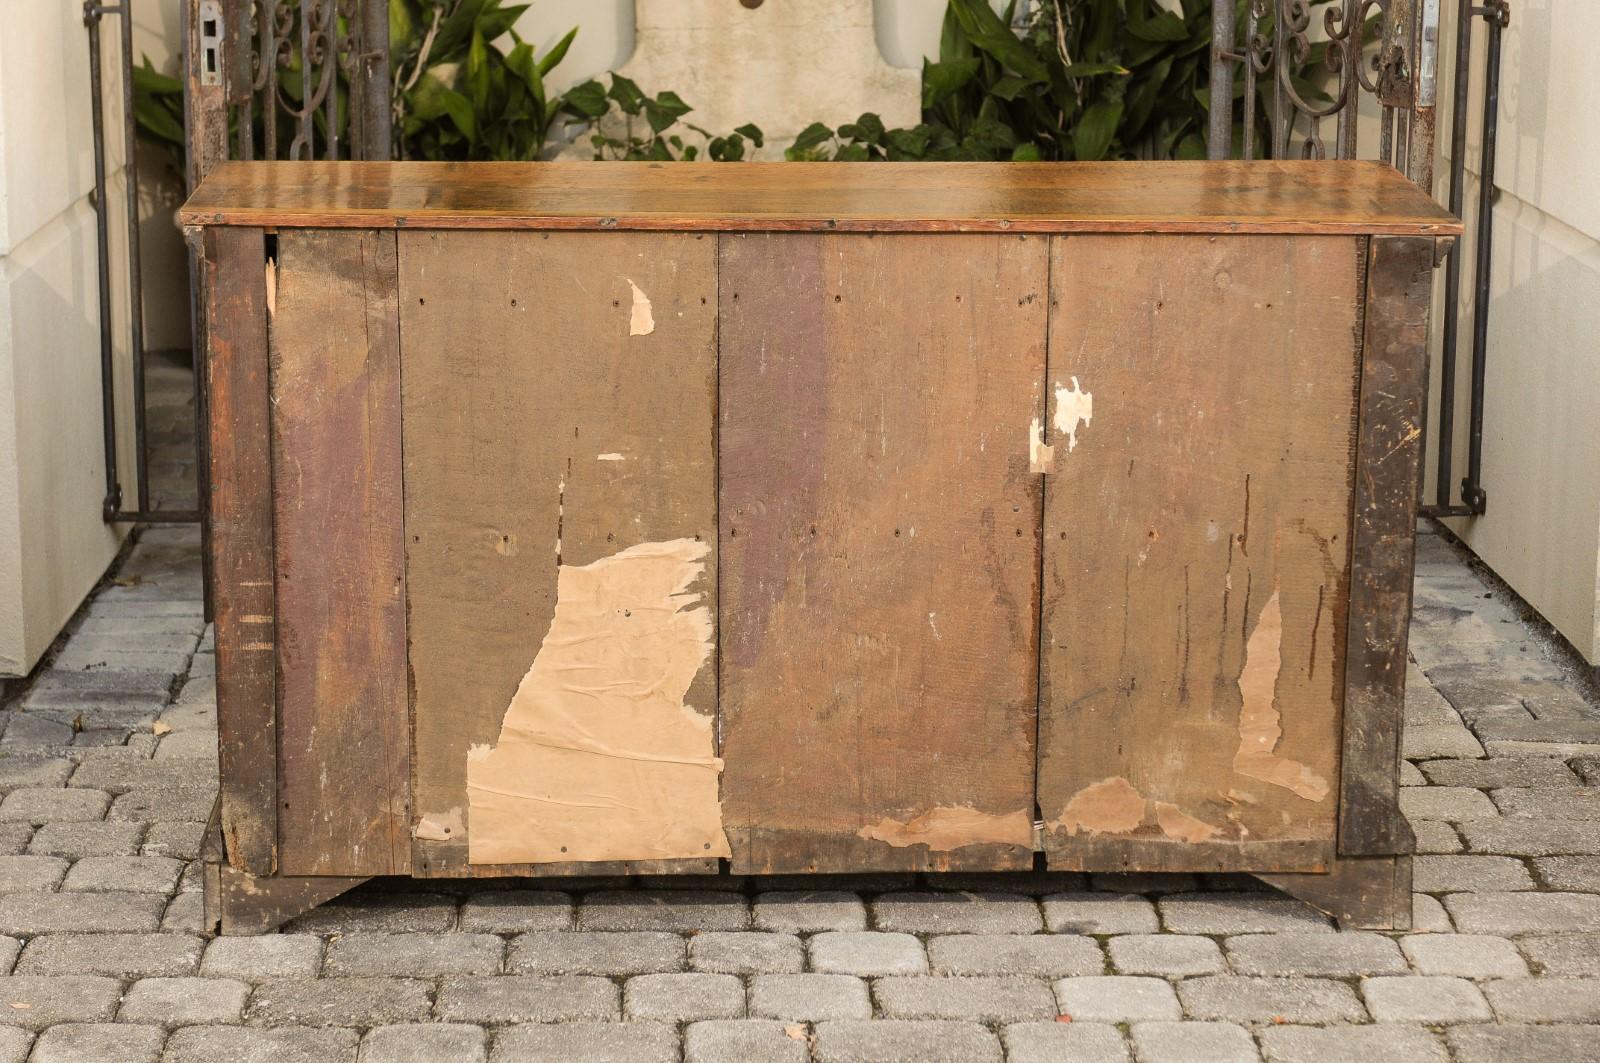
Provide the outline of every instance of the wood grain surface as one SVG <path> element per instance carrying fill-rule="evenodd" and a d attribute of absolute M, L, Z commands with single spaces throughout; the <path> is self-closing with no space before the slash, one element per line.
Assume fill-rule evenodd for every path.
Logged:
<path fill-rule="evenodd" d="M 272 444 L 277 562 L 280 846 L 279 871 L 290 876 L 363 876 L 407 873 L 410 867 L 409 815 L 410 733 L 407 689 L 401 458 L 400 378 L 395 237 L 391 232 L 297 231 L 279 234 L 272 344 Z"/>
<path fill-rule="evenodd" d="M 876 163 L 868 166 L 830 163 L 382 163 L 308 162 L 225 162 L 212 171 L 181 211 L 181 223 L 293 227 L 743 230 L 1105 232 L 1129 231 L 1452 234 L 1462 231 L 1458 222 L 1390 166 L 1374 162 Z"/>
<path fill-rule="evenodd" d="M 1045 478 L 1043 633 L 1039 785 L 1048 860 L 1056 868 L 1175 870 L 1322 870 L 1333 856 L 1337 801 L 1358 349 L 1362 240 L 1338 237 L 1185 237 L 1156 235 L 1054 237 L 1049 373 L 1054 471 Z"/>
<path fill-rule="evenodd" d="M 1025 867 L 1031 866 L 1036 679 L 1040 480 L 1030 469 L 1029 427 L 1041 414 L 1045 326 L 1046 241 L 1023 236 L 724 235 L 720 258 L 720 515 L 724 809 L 737 873 Z"/>
<path fill-rule="evenodd" d="M 1427 377 L 1427 331 L 1434 251 L 1431 239 L 1377 238 L 1370 241 L 1360 397 L 1360 432 L 1356 455 L 1352 592 L 1350 606 L 1339 840 L 1341 854 L 1354 856 L 1408 853 L 1415 847 L 1411 828 L 1398 807 L 1400 745 L 1415 546 L 1416 510 Z"/>
<path fill-rule="evenodd" d="M 274 659 L 277 634 L 273 572 L 272 473 L 266 441 L 270 438 L 267 267 L 264 235 L 258 228 L 208 231 L 204 238 L 208 329 L 205 368 L 209 398 L 210 518 L 217 669 L 221 826 L 230 865 L 257 877 L 272 874 L 277 863 L 277 737 L 274 696 Z"/>
<path fill-rule="evenodd" d="M 558 569 L 591 565 L 643 544 L 690 539 L 710 553 L 715 541 L 715 237 L 671 234 L 401 233 L 399 239 L 407 560 L 415 743 L 414 869 L 425 875 L 715 871 L 713 857 L 623 864 L 637 853 L 615 851 L 607 861 L 469 864 L 468 749 L 497 745 L 512 701 L 543 649 L 557 611 Z M 716 714 L 715 670 L 708 662 L 688 688 L 687 703 L 707 718 Z M 584 794 L 553 795 L 581 803 L 620 802 L 611 769 L 600 768 Z M 706 603 L 716 602 L 714 556 L 693 591 Z M 597 690 L 618 676 L 596 675 L 584 680 Z M 529 817 L 529 837 L 542 821 Z"/>

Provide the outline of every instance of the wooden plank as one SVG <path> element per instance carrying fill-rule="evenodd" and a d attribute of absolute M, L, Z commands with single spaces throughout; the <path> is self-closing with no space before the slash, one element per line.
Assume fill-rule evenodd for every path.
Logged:
<path fill-rule="evenodd" d="M 1342 929 L 1410 930 L 1413 918 L 1412 859 L 1409 855 L 1367 857 L 1340 857 L 1333 860 L 1328 874 L 1262 874 L 1258 876 L 1263 882 L 1282 890 L 1337 919 Z"/>
<path fill-rule="evenodd" d="M 1334 855 L 1345 628 L 1362 241 L 1343 237 L 1185 237 L 1150 235 L 1053 238 L 1049 359 L 1051 471 L 1046 480 L 1039 792 L 1048 862 L 1056 869 L 1321 870 Z"/>
<path fill-rule="evenodd" d="M 1037 237 L 983 235 L 882 237 L 786 234 L 723 236 L 720 257 L 720 512 L 724 805 L 737 873 L 895 869 L 1012 869 L 1032 867 L 1040 478 L 1030 470 L 1029 425 L 1041 416 L 1046 248 Z"/>
<path fill-rule="evenodd" d="M 401 481 L 400 366 L 394 233 L 294 231 L 279 235 L 272 340 L 272 445 L 277 562 L 280 873 L 295 876 L 401 875 L 409 870 L 409 734 Z"/>
<path fill-rule="evenodd" d="M 619 167 L 551 163 L 303 162 L 224 163 L 199 187 L 180 213 L 183 224 L 253 224 L 277 226 L 723 231 L 787 230 L 848 231 L 1136 232 L 1157 231 L 1449 235 L 1461 232 L 1460 223 L 1387 164 L 1363 161 L 1027 163 L 887 163 L 864 167 L 829 163 L 659 164 Z"/>
<path fill-rule="evenodd" d="M 714 628 L 715 595 L 715 238 L 690 235 L 453 233 L 400 234 L 401 321 L 406 351 L 403 390 L 407 558 L 415 744 L 414 869 L 424 875 L 558 874 L 628 861 L 634 871 L 707 871 L 727 852 L 716 802 Z"/>
<path fill-rule="evenodd" d="M 210 516 L 217 670 L 221 819 L 228 860 L 233 867 L 257 875 L 270 875 L 276 867 L 276 728 L 274 702 L 275 603 L 273 589 L 272 472 L 265 440 L 269 438 L 268 343 L 269 312 L 264 235 L 259 228 L 206 231 L 204 238 L 208 329 L 206 367 L 209 400 Z"/>
<path fill-rule="evenodd" d="M 1415 845 L 1411 829 L 1398 808 L 1398 776 L 1415 542 L 1416 488 L 1419 481 L 1426 382 L 1426 348 L 1433 265 L 1433 240 L 1374 238 L 1368 252 L 1353 542 L 1339 842 L 1340 853 L 1351 856 L 1409 853 Z"/>
<path fill-rule="evenodd" d="M 277 876 L 269 878 L 255 878 L 226 865 L 219 867 L 207 897 L 206 920 L 224 936 L 242 936 L 268 933 L 317 906 L 367 881 L 363 878 L 333 877 Z"/>

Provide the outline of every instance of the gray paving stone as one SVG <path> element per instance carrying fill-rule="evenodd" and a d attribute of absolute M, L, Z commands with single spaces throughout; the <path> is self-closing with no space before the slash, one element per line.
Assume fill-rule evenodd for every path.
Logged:
<path fill-rule="evenodd" d="M 1600 930 L 1600 896 L 1574 893 L 1478 893 L 1449 895 L 1443 900 L 1458 929 L 1464 932 L 1505 936 Z"/>
<path fill-rule="evenodd" d="M 20 1028 L 8 1026 L 0 1026 L 0 1063 L 25 1063 L 34 1039 L 32 1033 Z"/>
<path fill-rule="evenodd" d="M 1433 785 L 1421 788 L 1403 788 L 1399 793 L 1399 805 L 1402 813 L 1412 820 L 1441 820 L 1454 822 L 1497 817 L 1499 813 L 1492 801 L 1481 791 L 1471 788 Z"/>
<path fill-rule="evenodd" d="M 58 932 L 129 932 L 152 931 L 158 928 L 164 904 L 163 898 L 155 895 L 127 893 L 53 894 L 13 894 L 0 896 L 0 933 L 30 936 Z"/>
<path fill-rule="evenodd" d="M 30 855 L 0 855 L 0 893 L 35 892 L 51 891 L 57 888 L 66 874 L 69 864 L 65 858 Z"/>
<path fill-rule="evenodd" d="M 1160 927 L 1155 907 L 1149 900 L 1137 895 L 1115 895 L 1093 892 L 1068 892 L 1045 897 L 1042 902 L 1046 925 L 1051 932 L 1093 935 L 1107 935 L 1153 933 Z"/>
<path fill-rule="evenodd" d="M 68 758 L 20 754 L 0 756 L 0 791 L 9 791 L 21 788 L 42 788 L 63 786 L 75 768 L 75 763 Z"/>
<path fill-rule="evenodd" d="M 1138 1063 L 1256 1063 L 1260 1058 L 1255 1041 L 1244 1027 L 1229 1023 L 1199 1022 L 1147 1021 L 1134 1024 L 1130 1031 Z"/>
<path fill-rule="evenodd" d="M 951 935 L 932 938 L 928 943 L 928 956 L 933 972 L 947 975 L 991 975 L 1014 974 L 1045 978 L 1101 974 L 1105 967 L 1097 941 L 1091 938 L 1075 935 L 1034 934 L 1030 935 Z"/>
<path fill-rule="evenodd" d="M 1455 928 L 1441 902 L 1435 897 L 1420 893 L 1413 893 L 1413 931 L 1420 933 L 1452 933 Z"/>
<path fill-rule="evenodd" d="M 1593 821 L 1600 818 L 1600 787 L 1569 786 L 1565 787 L 1508 787 L 1493 790 L 1490 796 L 1503 815 L 1510 817 L 1546 819 L 1563 819 Z"/>
<path fill-rule="evenodd" d="M 1117 972 L 1126 975 L 1154 975 L 1168 977 L 1183 977 L 1224 972 L 1227 968 L 1221 950 L 1211 938 L 1170 934 L 1141 934 L 1110 938 L 1108 945 L 1110 959 Z"/>
<path fill-rule="evenodd" d="M 0 801 L 0 821 L 24 822 L 36 826 L 54 822 L 98 821 L 103 819 L 110 804 L 110 794 L 97 790 L 51 787 L 14 789 Z"/>
<path fill-rule="evenodd" d="M 698 971 L 741 975 L 799 973 L 804 969 L 804 950 L 800 938 L 791 934 L 756 932 L 707 932 L 694 935 L 688 941 L 688 966 Z"/>
<path fill-rule="evenodd" d="M 49 977 L 19 975 L 0 979 L 0 1025 L 18 1026 L 37 1031 L 63 1022 L 110 1021 L 122 994 L 118 980 L 96 976 L 71 976 Z"/>
<path fill-rule="evenodd" d="M 1052 1021 L 1014 1024 L 1005 1027 L 1001 1033 L 1009 1063 L 1127 1063 L 1129 1056 L 1127 1047 L 1119 1030 L 1111 1025 L 1078 1022 L 1066 1023 Z"/>
<path fill-rule="evenodd" d="M 209 932 L 205 922 L 204 913 L 203 893 L 197 890 L 189 892 L 180 893 L 167 902 L 161 921 L 161 928 L 163 932 L 205 933 Z"/>
<path fill-rule="evenodd" d="M 91 1023 L 66 1023 L 52 1027 L 39 1035 L 30 1057 L 31 1063 L 155 1063 L 159 1060 L 165 1036 L 161 1029 L 149 1026 Z"/>
<path fill-rule="evenodd" d="M 24 943 L 21 939 L 10 937 L 0 937 L 0 976 L 12 974 Z"/>
<path fill-rule="evenodd" d="M 454 975 L 484 975 L 500 973 L 504 941 L 493 934 L 375 933 L 357 932 L 333 938 L 328 944 L 324 960 L 324 973 L 330 976 L 389 976 L 426 978 Z"/>
<path fill-rule="evenodd" d="M 34 831 L 27 847 L 27 852 L 31 854 L 64 856 L 72 859 L 109 855 L 136 855 L 145 832 L 145 824 L 129 822 L 78 822 L 46 824 Z"/>
<path fill-rule="evenodd" d="M 726 892 L 706 891 L 638 890 L 634 891 L 602 891 L 585 897 L 578 914 L 578 927 L 583 930 L 640 931 L 650 930 L 675 932 L 696 931 L 730 931 L 747 929 L 750 921 L 749 903 L 744 897 Z"/>
<path fill-rule="evenodd" d="M 447 1021 L 484 1024 L 614 1021 L 620 1017 L 619 993 L 617 987 L 605 978 L 592 976 L 508 976 L 445 979 L 440 986 L 436 1016 Z"/>
<path fill-rule="evenodd" d="M 193 974 L 200 961 L 203 943 L 197 936 L 182 934 L 49 933 L 32 938 L 17 963 L 17 973 L 35 975 L 102 975 L 123 978 L 173 977 Z"/>
<path fill-rule="evenodd" d="M 791 975 L 758 975 L 749 980 L 748 1011 L 752 1017 L 777 1019 L 792 1022 L 820 1022 L 834 1020 L 871 1018 L 872 1006 L 866 983 L 852 976 L 820 974 L 795 974 Z"/>
<path fill-rule="evenodd" d="M 1400 944 L 1418 974 L 1462 977 L 1474 979 L 1525 977 L 1528 973 L 1527 965 L 1509 940 L 1492 936 L 1469 934 L 1416 934 L 1402 938 Z"/>
<path fill-rule="evenodd" d="M 1402 731 L 1402 747 L 1404 757 L 1409 760 L 1421 760 L 1433 758 L 1462 758 L 1483 757 L 1484 750 L 1478 739 L 1462 723 L 1445 723 L 1441 724 L 1407 725 Z"/>
<path fill-rule="evenodd" d="M 70 723 L 64 723 L 25 712 L 11 714 L 0 740 L 0 754 L 44 755 L 69 745 L 73 734 L 73 728 Z"/>
<path fill-rule="evenodd" d="M 925 974 L 928 970 L 928 963 L 921 940 L 910 934 L 888 932 L 834 931 L 812 935 L 806 945 L 812 971 L 867 976 Z"/>
<path fill-rule="evenodd" d="M 17 823 L 5 823 L 0 825 L 0 854 L 11 855 L 20 855 L 27 851 L 27 847 L 34 832 L 30 825 Z"/>
<path fill-rule="evenodd" d="M 688 1022 L 706 1019 L 736 1019 L 745 1015 L 745 993 L 743 983 L 734 975 L 706 973 L 666 973 L 641 975 L 628 979 L 623 990 L 623 1012 L 628 1020 L 658 1020 L 672 1022 Z"/>
<path fill-rule="evenodd" d="M 563 931 L 571 928 L 573 908 L 571 897 L 566 893 L 544 890 L 507 890 L 473 894 L 462 906 L 460 916 L 461 930 L 490 933 L 512 933 L 542 931 Z"/>
<path fill-rule="evenodd" d="M 82 858 L 73 864 L 61 886 L 62 891 L 117 891 L 168 894 L 174 891 L 184 866 L 182 861 L 168 857 L 142 856 L 99 856 Z"/>
<path fill-rule="evenodd" d="M 157 763 L 177 760 L 186 762 L 193 759 L 215 755 L 218 748 L 218 736 L 215 730 L 192 729 L 172 732 L 162 737 L 154 754 L 154 759 Z"/>
<path fill-rule="evenodd" d="M 1226 942 L 1229 962 L 1236 973 L 1247 975 L 1326 976 L 1338 977 L 1407 972 L 1407 964 L 1395 942 L 1379 934 L 1350 932 L 1334 934 L 1303 933 L 1257 934 L 1229 937 Z"/>
<path fill-rule="evenodd" d="M 1400 764 L 1400 786 L 1420 786 L 1427 785 L 1427 779 L 1415 765 L 1409 761 L 1402 760 Z"/>
<path fill-rule="evenodd" d="M 1053 983 L 1058 1013 L 1072 1017 L 1072 1021 L 1100 1022 L 1118 1024 L 1142 1021 L 1179 1020 L 1182 1016 L 1182 1009 L 1171 985 L 1162 978 L 1134 976 L 1087 976 L 1061 979 Z"/>
<path fill-rule="evenodd" d="M 1413 858 L 1413 888 L 1419 892 L 1434 893 L 1465 892 L 1501 892 L 1533 889 L 1536 885 L 1521 860 L 1503 856 L 1465 855 L 1420 855 Z"/>
<path fill-rule="evenodd" d="M 441 932 L 454 929 L 457 911 L 456 899 L 447 895 L 427 893 L 382 893 L 361 891 L 350 893 L 315 908 L 293 920 L 285 929 L 293 933 L 416 932 Z"/>
<path fill-rule="evenodd" d="M 1330 919 L 1303 902 L 1277 894 L 1239 892 L 1235 893 L 1202 893 L 1161 898 L 1159 905 L 1162 920 L 1167 930 L 1179 933 L 1214 935 L 1293 932 L 1308 933 L 1333 933 L 1333 927 Z"/>
<path fill-rule="evenodd" d="M 487 1041 L 484 1029 L 471 1025 L 427 1023 L 384 1026 L 372 1029 L 362 1038 L 358 1063 L 481 1063 L 487 1062 Z"/>
<path fill-rule="evenodd" d="M 684 1063 L 806 1063 L 809 1059 L 808 1036 L 805 1026 L 772 1020 L 711 1020 L 692 1023 L 686 1029 L 684 1039 Z"/>
<path fill-rule="evenodd" d="M 1558 934 L 1548 936 L 1523 938 L 1518 943 L 1523 953 L 1534 965 L 1538 974 L 1560 976 L 1600 977 L 1600 933 Z"/>
<path fill-rule="evenodd" d="M 235 1023 L 240 1019 L 250 989 L 245 983 L 229 979 L 185 977 L 159 978 L 137 980 L 124 995 L 118 1017 L 119 1022 L 154 1023 L 168 1026 Z"/>
<path fill-rule="evenodd" d="M 207 944 L 201 965 L 201 973 L 209 977 L 229 977 L 249 982 L 315 977 L 320 970 L 324 946 L 321 937 L 307 934 L 268 934 L 254 937 L 218 937 Z"/>
<path fill-rule="evenodd" d="M 190 821 L 208 818 L 216 798 L 216 786 L 208 783 L 201 785 L 156 789 L 141 789 L 131 790 L 115 798 L 106 817 L 113 821 L 150 822 L 180 820 Z"/>
<path fill-rule="evenodd" d="M 1032 896 L 1038 896 L 1069 891 L 1081 891 L 1088 887 L 1088 876 L 1079 872 L 1025 870 L 993 872 L 927 872 L 921 878 L 926 889 L 984 893 L 989 892 L 1017 893 Z M 1119 892 L 1137 892 L 1131 888 L 1109 886 Z"/>
<path fill-rule="evenodd" d="M 1540 880 L 1551 889 L 1560 891 L 1600 893 L 1600 856 L 1558 856 L 1534 859 L 1533 864 Z"/>
<path fill-rule="evenodd" d="M 1419 1026 L 1393 1023 L 1380 1023 L 1375 1025 L 1318 1028 L 1303 1026 L 1269 1026 L 1261 1031 L 1262 1046 L 1268 1063 L 1328 1063 L 1332 1061 L 1360 1060 L 1364 1063 L 1445 1063 L 1449 1058 L 1445 1048 L 1434 1034 Z"/>
<path fill-rule="evenodd" d="M 650 1022 L 608 1023 L 580 1023 L 548 1026 L 532 1025 L 518 1026 L 496 1032 L 490 1063 L 567 1063 L 580 1060 L 584 1063 L 675 1063 L 679 1058 L 678 1032 L 670 1024 Z"/>
<path fill-rule="evenodd" d="M 987 1023 L 1012 1022 L 1052 1018 L 1057 1014 L 1056 1001 L 1045 981 L 1019 976 L 907 976 L 876 979 L 871 987 L 880 1012 L 887 1018 L 964 1020 Z"/>
<path fill-rule="evenodd" d="M 1514 1061 L 1546 1061 L 1550 1063 L 1600 1059 L 1600 1026 L 1485 1026 L 1455 1026 L 1445 1033 L 1457 1063 L 1510 1063 Z"/>
<path fill-rule="evenodd" d="M 774 891 L 757 895 L 754 907 L 754 925 L 757 929 L 788 933 L 865 930 L 866 926 L 866 908 L 859 896 L 847 891 Z"/>
<path fill-rule="evenodd" d="M 1251 1023 L 1323 1023 L 1364 1021 L 1367 1013 L 1351 988 L 1342 982 L 1315 978 L 1283 978 L 1218 975 L 1188 979 L 1177 984 L 1177 991 L 1187 1014 L 1193 1018 Z"/>
<path fill-rule="evenodd" d="M 198 858 L 201 850 L 207 825 L 203 821 L 183 822 L 156 822 L 149 826 L 139 851 L 143 856 L 164 856 L 184 860 L 194 860 Z"/>
<path fill-rule="evenodd" d="M 1573 978 L 1541 977 L 1502 980 L 1486 983 L 1482 989 L 1501 1023 L 1600 1023 L 1600 981 Z"/>
<path fill-rule="evenodd" d="M 940 934 L 954 933 L 1021 934 L 1034 933 L 1044 928 L 1039 905 L 1033 898 L 1023 895 L 1003 893 L 931 892 L 900 892 L 880 895 L 870 906 L 878 930 L 917 933 Z"/>
<path fill-rule="evenodd" d="M 1433 784 L 1445 786 L 1464 786 L 1482 789 L 1506 787 L 1539 787 L 1572 786 L 1578 780 L 1560 759 L 1540 757 L 1521 757 L 1517 758 L 1443 759 L 1426 761 L 1418 766 Z"/>
<path fill-rule="evenodd" d="M 260 1026 L 316 1026 L 367 1027 L 417 1021 L 428 1018 L 431 1005 L 429 984 L 419 980 L 395 978 L 320 978 L 271 981 L 259 984 L 251 996 L 245 1015 L 248 1024 Z"/>
<path fill-rule="evenodd" d="M 506 962 L 506 970 L 521 974 L 556 975 L 560 974 L 622 976 L 683 970 L 685 963 L 685 943 L 680 935 L 663 932 L 577 932 L 552 931 L 523 934 L 513 939 Z"/>
<path fill-rule="evenodd" d="M 813 1052 L 814 1063 L 999 1063 L 1002 1057 L 1000 1045 L 994 1034 L 977 1023 L 948 1021 L 845 1021 L 822 1022 L 817 1027 Z"/>
<path fill-rule="evenodd" d="M 356 1063 L 358 1035 L 355 1030 L 284 1027 L 265 1029 L 231 1026 L 191 1026 L 173 1032 L 167 1042 L 163 1063 Z"/>
<path fill-rule="evenodd" d="M 1471 982 L 1461 978 L 1438 976 L 1393 976 L 1362 979 L 1361 988 L 1367 1008 L 1376 1021 L 1438 1025 L 1466 1022 L 1490 1021 L 1493 1017 L 1479 989 Z"/>

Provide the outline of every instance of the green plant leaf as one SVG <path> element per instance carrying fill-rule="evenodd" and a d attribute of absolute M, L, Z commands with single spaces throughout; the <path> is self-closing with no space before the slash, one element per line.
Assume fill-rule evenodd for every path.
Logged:
<path fill-rule="evenodd" d="M 471 143 L 476 144 L 478 133 L 476 116 L 472 103 L 466 96 L 449 89 L 443 89 L 440 95 L 441 105 L 459 132 Z"/>
<path fill-rule="evenodd" d="M 496 41 L 511 29 L 519 18 L 531 5 L 527 4 L 514 5 L 509 7 L 498 7 L 498 0 L 491 0 L 481 11 L 474 28 L 489 42 Z"/>
<path fill-rule="evenodd" d="M 692 110 L 675 92 L 663 91 L 653 98 L 645 98 L 642 105 L 646 119 L 653 132 L 659 134 L 668 128 Z"/>
<path fill-rule="evenodd" d="M 611 74 L 612 83 L 607 95 L 627 114 L 636 116 L 641 113 L 646 97 L 633 80 L 616 73 Z"/>
<path fill-rule="evenodd" d="M 538 61 L 538 72 L 541 78 L 548 75 L 566 56 L 578 32 L 578 27 L 574 27 Z"/>
<path fill-rule="evenodd" d="M 980 59 L 973 57 L 963 59 L 935 62 L 924 59 L 922 78 L 922 106 L 924 110 L 932 110 L 968 84 L 980 69 L 982 64 Z"/>
<path fill-rule="evenodd" d="M 1011 161 L 1018 162 L 1033 162 L 1040 161 L 1042 157 L 1036 144 L 1030 142 L 1017 145 L 1011 156 Z"/>
<path fill-rule="evenodd" d="M 1095 161 L 1103 159 L 1114 138 L 1124 107 L 1121 101 L 1101 101 L 1093 104 L 1086 109 L 1073 129 L 1072 138 L 1075 158 L 1080 161 Z"/>
<path fill-rule="evenodd" d="M 764 135 L 761 129 L 755 125 L 747 123 L 736 128 L 734 132 L 745 138 L 758 149 L 764 147 Z"/>
<path fill-rule="evenodd" d="M 802 131 L 796 138 L 790 150 L 802 152 L 815 147 L 833 139 L 834 133 L 830 127 L 820 122 L 815 122 Z"/>
<path fill-rule="evenodd" d="M 609 109 L 609 98 L 605 87 L 595 80 L 589 80 L 568 89 L 562 98 L 563 103 L 568 109 L 585 118 L 593 120 L 602 117 Z"/>

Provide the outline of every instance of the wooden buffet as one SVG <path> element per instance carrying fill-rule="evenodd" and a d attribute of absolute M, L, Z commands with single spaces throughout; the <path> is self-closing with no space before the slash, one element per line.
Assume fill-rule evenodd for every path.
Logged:
<path fill-rule="evenodd" d="M 1395 806 L 1431 269 L 1459 225 L 1393 170 L 1375 163 L 1116 163 L 1112 164 L 223 164 L 181 213 L 204 256 L 222 797 L 207 879 L 210 917 L 227 933 L 263 930 L 369 877 L 1068 869 L 1252 872 L 1358 926 L 1407 926 L 1411 834 Z"/>

